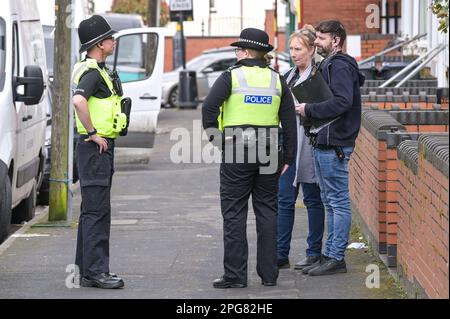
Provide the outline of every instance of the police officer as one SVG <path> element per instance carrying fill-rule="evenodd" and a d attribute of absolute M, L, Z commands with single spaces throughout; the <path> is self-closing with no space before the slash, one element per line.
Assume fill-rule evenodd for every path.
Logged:
<path fill-rule="evenodd" d="M 264 31 L 253 28 L 242 29 L 239 40 L 230 45 L 236 47 L 237 63 L 218 78 L 204 101 L 202 111 L 203 125 L 214 145 L 223 147 L 220 174 L 220 183 L 221 205 L 223 220 L 224 252 L 224 273 L 222 277 L 215 280 L 213 284 L 214 288 L 242 288 L 247 286 L 247 272 L 248 246 L 246 234 L 249 195 L 252 195 L 253 208 L 256 217 L 257 239 L 257 272 L 265 286 L 276 286 L 278 274 L 277 257 L 277 197 L 279 176 L 294 162 L 296 154 L 297 137 L 296 118 L 293 99 L 284 78 L 268 66 L 267 55 L 273 48 L 269 43 L 269 37 Z M 277 130 L 281 121 L 283 132 L 284 165 L 278 164 L 274 171 L 264 172 L 260 169 L 268 164 L 261 160 L 258 146 L 258 155 L 255 161 L 251 160 L 250 152 L 252 149 L 250 141 L 252 134 L 246 134 L 241 138 L 236 134 L 227 132 L 255 132 L 256 144 L 274 143 L 273 138 L 267 139 L 270 133 L 260 134 L 268 130 Z M 244 161 L 238 162 L 238 144 L 244 141 Z M 270 161 L 281 162 L 280 153 L 276 148 L 276 154 L 270 154 Z M 228 141 L 234 144 L 234 148 L 228 148 Z M 227 155 L 230 149 L 237 154 Z"/>
<path fill-rule="evenodd" d="M 114 82 L 105 64 L 106 58 L 113 53 L 115 48 L 114 31 L 103 17 L 96 15 L 80 23 L 78 33 L 81 44 L 80 53 L 87 51 L 86 58 L 75 65 L 72 75 L 72 83 L 74 87 L 73 101 L 76 111 L 76 126 L 80 135 L 76 151 L 76 156 L 80 182 L 82 199 L 78 231 L 76 255 L 76 265 L 80 268 L 81 286 L 88 287 L 95 287 L 107 289 L 120 288 L 124 286 L 123 280 L 109 271 L 109 246 L 111 215 L 110 195 L 113 170 L 114 152 L 114 141 L 126 124 L 126 115 L 121 112 L 121 82 L 116 78 Z"/>

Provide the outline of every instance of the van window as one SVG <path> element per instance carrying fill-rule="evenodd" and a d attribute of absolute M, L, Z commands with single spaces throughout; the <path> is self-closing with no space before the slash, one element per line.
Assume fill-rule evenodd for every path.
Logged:
<path fill-rule="evenodd" d="M 2 91 L 4 87 L 5 77 L 5 70 L 6 50 L 6 27 L 5 22 L 4 20 L 0 18 L 0 91 Z"/>
<path fill-rule="evenodd" d="M 13 34 L 12 41 L 13 39 L 12 49 L 13 47 L 12 54 L 12 58 L 13 62 L 12 69 L 12 75 L 15 76 L 20 76 L 20 63 L 19 59 L 20 55 L 19 48 L 18 27 L 17 23 L 13 23 Z"/>
<path fill-rule="evenodd" d="M 116 68 L 123 83 L 128 82 L 144 80 L 152 75 L 155 63 L 157 51 L 158 35 L 153 33 L 149 33 L 147 34 L 134 34 L 122 36 L 118 39 L 116 57 L 110 56 L 106 62 L 108 65 L 112 65 L 113 59 L 116 59 Z"/>
<path fill-rule="evenodd" d="M 33 64 L 40 66 L 43 70 L 46 69 L 45 46 L 44 48 L 42 27 L 39 21 L 23 21 L 21 24 L 21 31 L 23 34 L 27 34 L 27 41 L 29 41 L 26 45 L 22 47 L 25 56 L 33 57 Z"/>
<path fill-rule="evenodd" d="M 53 76 L 54 54 L 54 27 L 52 26 L 43 26 L 44 36 L 45 49 L 46 53 L 46 57 L 47 69 L 50 76 Z"/>

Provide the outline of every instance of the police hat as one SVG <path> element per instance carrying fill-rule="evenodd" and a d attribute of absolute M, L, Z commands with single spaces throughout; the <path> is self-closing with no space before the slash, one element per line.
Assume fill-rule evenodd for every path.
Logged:
<path fill-rule="evenodd" d="M 267 33 L 259 29 L 253 28 L 246 28 L 240 32 L 240 37 L 238 41 L 230 44 L 232 46 L 253 49 L 258 51 L 269 52 L 273 50 L 273 46 L 269 44 L 269 37 Z"/>
<path fill-rule="evenodd" d="M 94 15 L 88 19 L 82 21 L 79 26 L 78 33 L 81 44 L 79 52 L 81 53 L 89 49 L 98 43 L 116 33 L 116 31 L 112 30 L 109 24 L 106 19 L 98 15 Z"/>

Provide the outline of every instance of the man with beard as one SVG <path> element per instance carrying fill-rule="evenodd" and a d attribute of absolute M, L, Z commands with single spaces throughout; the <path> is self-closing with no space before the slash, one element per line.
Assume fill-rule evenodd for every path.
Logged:
<path fill-rule="evenodd" d="M 297 110 L 301 116 L 316 119 L 330 119 L 326 124 L 311 130 L 311 139 L 314 149 L 315 166 L 319 179 L 322 200 L 327 212 L 327 223 L 328 235 L 323 256 L 316 263 L 301 270 L 305 274 L 316 276 L 347 272 L 344 256 L 348 242 L 351 223 L 351 209 L 348 186 L 348 162 L 353 151 L 361 123 L 361 102 L 360 87 L 364 82 L 364 77 L 360 71 L 355 59 L 341 51 L 346 38 L 346 30 L 339 21 L 331 20 L 321 22 L 316 28 L 316 41 L 317 53 L 325 57 L 320 67 L 321 74 L 327 82 L 334 95 L 331 99 L 318 103 L 305 103 L 298 105 Z"/>

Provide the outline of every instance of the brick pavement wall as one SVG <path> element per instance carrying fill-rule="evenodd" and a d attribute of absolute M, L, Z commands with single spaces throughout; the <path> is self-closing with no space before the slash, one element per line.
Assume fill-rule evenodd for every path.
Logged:
<path fill-rule="evenodd" d="M 405 125 L 406 128 L 408 132 L 417 133 L 423 133 L 432 132 L 441 133 L 448 132 L 448 125 Z"/>
<path fill-rule="evenodd" d="M 363 126 L 356 141 L 355 149 L 349 163 L 349 187 L 352 203 L 358 212 L 373 239 L 372 246 L 377 248 L 378 252 L 382 254 L 386 253 L 386 206 L 385 202 L 386 198 L 386 155 L 387 149 L 385 141 L 378 141 L 376 137 Z"/>
<path fill-rule="evenodd" d="M 363 121 L 352 158 L 349 164 L 349 182 L 350 194 L 353 206 L 361 218 L 370 233 L 368 237 L 373 247 L 377 248 L 378 253 L 387 255 L 387 266 L 392 267 L 397 266 L 398 222 L 399 200 L 399 194 L 402 190 L 399 183 L 399 162 L 397 154 L 397 143 L 386 143 L 386 133 L 382 134 L 378 131 L 369 130 L 367 122 Z M 416 125 L 419 133 L 434 132 L 437 127 L 441 133 L 448 125 Z M 407 133 L 404 125 L 401 132 Z"/>
<path fill-rule="evenodd" d="M 408 290 L 413 297 L 421 296 L 423 292 L 428 298 L 449 298 L 449 187 L 448 177 L 438 170 L 423 154 L 423 149 L 418 158 L 417 170 L 413 170 L 405 161 L 399 161 L 398 177 L 400 189 L 398 199 L 399 206 L 398 211 L 398 267 L 400 276 L 407 281 Z"/>

